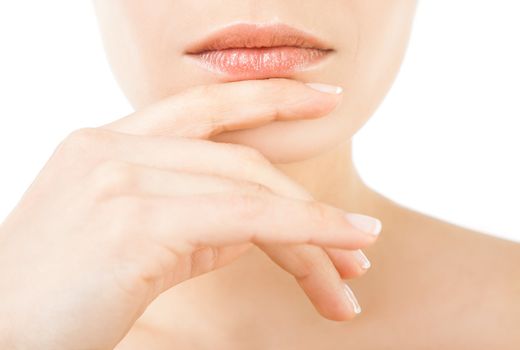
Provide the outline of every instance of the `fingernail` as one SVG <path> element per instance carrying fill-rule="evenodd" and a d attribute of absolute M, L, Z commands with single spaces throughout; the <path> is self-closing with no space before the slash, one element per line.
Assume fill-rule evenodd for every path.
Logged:
<path fill-rule="evenodd" d="M 360 250 L 356 250 L 355 252 L 354 250 L 354 255 L 358 262 L 361 267 L 366 270 L 367 268 L 368 270 L 371 266 L 371 264 L 370 262 L 364 253 Z"/>
<path fill-rule="evenodd" d="M 312 88 L 321 92 L 329 93 L 334 94 L 339 94 L 343 91 L 342 87 L 319 83 L 306 83 L 306 85 Z"/>
<path fill-rule="evenodd" d="M 354 294 L 350 288 L 347 284 L 348 283 L 344 283 L 344 290 L 347 297 L 348 301 L 351 305 L 355 313 L 358 314 L 361 312 L 361 308 Z"/>
<path fill-rule="evenodd" d="M 360 214 L 354 213 L 346 213 L 346 217 L 350 224 L 356 228 L 369 234 L 377 236 L 381 231 L 382 225 L 380 220 L 372 217 Z"/>

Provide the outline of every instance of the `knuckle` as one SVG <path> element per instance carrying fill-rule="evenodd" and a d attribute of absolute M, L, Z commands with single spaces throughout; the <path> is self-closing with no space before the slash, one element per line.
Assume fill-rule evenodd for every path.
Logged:
<path fill-rule="evenodd" d="M 271 195 L 274 193 L 273 192 L 270 188 L 266 186 L 261 183 L 255 182 L 248 182 L 248 184 L 252 191 L 252 193 L 254 193 L 258 195 Z"/>
<path fill-rule="evenodd" d="M 98 163 L 91 172 L 90 177 L 90 185 L 92 186 L 95 195 L 101 197 L 113 194 L 121 193 L 131 188 L 136 186 L 138 180 L 136 171 L 132 165 L 122 161 L 109 160 Z"/>
<path fill-rule="evenodd" d="M 66 144 L 82 146 L 89 146 L 93 143 L 107 137 L 107 133 L 103 130 L 96 128 L 87 127 L 83 128 L 77 129 L 68 134 L 65 140 Z"/>
<path fill-rule="evenodd" d="M 155 276 L 146 271 L 143 266 L 135 263 L 119 263 L 112 268 L 113 277 L 116 284 L 123 292 L 132 297 L 143 295 L 149 289 L 149 285 L 152 283 Z"/>
<path fill-rule="evenodd" d="M 192 278 L 202 273 L 214 270 L 217 266 L 218 258 L 218 250 L 216 247 L 208 246 L 196 249 L 193 253 L 190 254 L 190 265 L 189 265 L 191 269 L 189 274 Z"/>
<path fill-rule="evenodd" d="M 306 214 L 308 219 L 317 226 L 321 227 L 330 221 L 330 216 L 325 206 L 319 202 L 312 200 L 305 202 L 304 206 L 305 210 L 305 214 Z"/>
<path fill-rule="evenodd" d="M 106 142 L 110 137 L 109 133 L 97 128 L 90 128 L 86 127 L 75 130 L 68 134 L 65 138 L 59 145 L 57 149 L 57 153 L 62 156 L 67 156 L 77 158 L 77 157 L 91 155 L 100 143 Z"/>

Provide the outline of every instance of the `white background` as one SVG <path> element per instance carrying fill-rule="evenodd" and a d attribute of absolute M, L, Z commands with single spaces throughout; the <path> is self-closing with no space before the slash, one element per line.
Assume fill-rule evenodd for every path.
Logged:
<path fill-rule="evenodd" d="M 410 45 L 400 73 L 390 92 L 375 115 L 355 136 L 355 162 L 367 184 L 400 204 L 462 226 L 520 242 L 520 136 L 520 66 L 520 27 L 518 2 L 509 0 L 480 1 L 472 0 L 422 0 L 419 6 Z M 59 142 L 72 130 L 85 126 L 96 126 L 133 112 L 114 81 L 104 55 L 90 2 L 65 0 L 45 1 L 0 1 L 0 223 L 11 210 L 47 160 Z"/>

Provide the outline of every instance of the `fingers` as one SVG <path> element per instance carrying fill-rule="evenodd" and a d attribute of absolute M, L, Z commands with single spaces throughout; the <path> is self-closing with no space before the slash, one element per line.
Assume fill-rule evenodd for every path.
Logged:
<path fill-rule="evenodd" d="M 340 96 L 316 92 L 299 82 L 285 79 L 270 79 L 270 81 L 245 81 L 192 88 L 183 93 L 155 104 L 146 109 L 103 127 L 109 130 L 141 135 L 172 135 L 193 138 L 208 138 L 224 131 L 256 127 L 274 120 L 289 120 L 299 118 L 303 119 L 320 116 L 330 112 L 339 101 Z M 221 173 L 217 170 L 217 177 L 227 170 L 227 175 L 232 174 L 236 178 L 245 178 L 252 183 L 258 182 L 258 186 L 269 187 L 275 192 L 294 198 L 310 198 L 304 190 L 272 167 L 269 172 L 263 169 L 270 167 L 259 153 L 242 151 L 239 157 L 233 157 L 229 163 L 221 163 L 222 157 L 208 157 L 224 165 L 232 163 L 235 167 L 221 167 Z M 356 261 L 348 254 L 330 254 L 326 248 L 327 253 L 315 254 L 313 258 L 303 248 L 300 254 L 303 258 L 316 264 L 329 265 L 329 272 L 335 272 L 334 265 L 342 277 L 351 277 L 363 273 L 352 268 Z M 189 162 L 197 159 L 186 152 L 184 161 L 177 163 L 182 167 L 191 171 L 201 171 L 201 164 L 206 165 L 206 172 L 218 169 L 218 165 L 210 162 L 197 162 L 190 167 Z M 269 255 L 275 255 L 286 248 L 275 246 L 264 246 L 263 250 Z M 226 149 L 221 151 L 234 156 L 239 154 Z M 237 164 L 243 171 L 236 171 Z M 136 158 L 128 160 L 140 162 Z M 167 152 L 154 152 L 161 155 Z M 280 265 L 285 266 L 281 258 Z M 256 101 L 253 106 L 250 101 Z M 214 143 L 208 146 L 214 148 Z M 249 187 L 254 191 L 254 185 Z M 294 247 L 295 252 L 300 248 Z"/>
<path fill-rule="evenodd" d="M 174 196 L 213 193 L 229 193 L 261 195 L 274 193 L 270 188 L 253 181 L 231 179 L 227 177 L 181 171 L 173 171 L 159 168 L 137 165 L 120 161 L 109 161 L 98 165 L 87 182 L 96 188 L 89 188 L 89 193 L 95 193 L 98 198 L 128 194 L 139 195 Z M 284 245 L 258 245 L 270 258 L 282 268 L 296 276 L 306 276 L 297 279 L 317 310 L 325 317 L 339 319 L 346 314 L 345 307 L 337 307 L 337 303 L 344 298 L 344 292 L 336 287 L 343 283 L 341 279 L 358 276 L 366 272 L 366 267 L 362 267 L 369 261 L 360 261 L 359 255 L 363 256 L 362 251 L 350 251 L 339 249 L 302 245 L 285 246 Z M 213 248 L 207 247 L 193 255 L 203 258 L 211 254 Z M 199 268 L 197 264 L 192 264 L 195 268 Z M 207 272 L 207 266 L 202 269 Z M 220 251 L 226 248 L 221 246 Z M 202 260 L 202 266 L 206 266 Z"/>
<path fill-rule="evenodd" d="M 265 192 L 273 193 L 269 188 L 259 183 L 246 180 L 237 180 L 222 176 L 178 170 L 168 170 L 150 166 L 146 166 L 115 160 L 99 163 L 90 174 L 85 185 L 88 193 L 99 199 L 124 195 L 133 195 L 180 196 L 213 193 L 247 193 L 259 195 Z"/>
<path fill-rule="evenodd" d="M 229 264 L 239 257 L 252 247 L 251 242 L 242 244 L 217 248 L 211 246 L 199 248 L 185 258 L 190 260 L 189 265 L 185 264 L 183 266 L 191 266 L 190 275 L 184 279 L 192 278 L 205 273 L 212 271 Z M 182 278 L 180 281 L 174 281 L 169 285 L 165 285 L 161 293 L 179 283 L 182 282 Z"/>
<path fill-rule="evenodd" d="M 378 236 L 360 230 L 349 221 L 342 210 L 319 202 L 297 200 L 269 194 L 258 195 L 246 194 L 214 193 L 210 194 L 174 197 L 162 196 L 121 196 L 110 199 L 107 204 L 127 229 L 133 232 L 152 234 L 151 238 L 174 251 L 180 248 L 186 253 L 190 252 L 199 247 L 208 246 L 217 247 L 247 243 L 262 244 L 309 244 L 346 249 L 358 249 L 373 244 Z"/>
<path fill-rule="evenodd" d="M 343 320 L 346 318 L 352 318 L 356 313 L 353 305 L 345 296 L 343 277 L 338 272 L 325 250 L 319 247 L 310 245 L 304 245 L 284 246 L 283 249 L 271 249 L 275 246 L 267 246 L 259 245 L 269 257 L 286 271 L 294 276 L 297 282 L 306 294 L 317 311 L 326 318 L 334 320 Z M 344 258 L 339 260 L 351 269 L 353 265 L 350 260 Z M 335 249 L 339 252 L 351 252 Z M 358 274 L 358 270 L 353 273 Z"/>
<path fill-rule="evenodd" d="M 273 191 L 297 198 L 312 198 L 304 189 L 279 170 L 256 149 L 234 144 L 218 143 L 207 140 L 150 136 L 139 136 L 92 128 L 85 128 L 77 131 L 68 137 L 59 148 L 61 153 L 77 162 L 78 154 L 83 157 L 81 164 L 95 164 L 108 160 L 118 160 L 130 163 L 159 168 L 208 174 L 258 182 L 273 189 Z"/>
<path fill-rule="evenodd" d="M 304 189 L 279 170 L 256 149 L 240 145 L 213 142 L 208 140 L 131 135 L 93 128 L 84 128 L 71 133 L 60 145 L 56 151 L 56 158 L 62 158 L 61 163 L 72 163 L 75 172 L 83 172 L 78 169 L 82 166 L 87 172 L 101 163 L 114 160 L 151 167 L 229 177 L 234 179 L 252 181 L 268 186 L 274 191 L 290 196 L 312 198 Z"/>
<path fill-rule="evenodd" d="M 327 93 L 321 92 L 311 88 L 304 83 L 290 79 L 272 78 L 273 79 L 250 80 L 195 86 L 148 106 L 140 111 L 100 127 L 108 130 L 139 135 L 163 135 L 207 139 L 222 132 L 241 129 L 254 128 L 275 120 L 290 120 L 314 118 L 323 116 L 331 111 L 341 99 L 341 94 Z"/>
<path fill-rule="evenodd" d="M 347 279 L 361 275 L 367 272 L 367 270 L 371 267 L 371 263 L 362 250 L 346 250 L 334 248 L 326 248 L 325 250 L 327 254 L 333 262 L 335 267 L 339 273 L 340 277 L 343 279 Z"/>
<path fill-rule="evenodd" d="M 123 229 L 125 235 L 141 235 L 181 258 L 199 251 L 192 259 L 197 260 L 195 274 L 208 272 L 235 259 L 241 253 L 231 250 L 227 257 L 220 257 L 214 252 L 224 252 L 226 247 L 241 245 L 244 250 L 249 243 L 257 244 L 260 248 L 267 246 L 267 254 L 284 269 L 294 276 L 320 314 L 329 319 L 340 320 L 352 318 L 357 313 L 355 297 L 341 279 L 322 249 L 311 245 L 315 245 L 345 249 L 358 249 L 374 243 L 377 236 L 361 231 L 346 220 L 342 211 L 334 207 L 316 202 L 296 200 L 269 194 L 257 195 L 245 194 L 213 193 L 201 195 L 171 197 L 165 196 L 119 196 L 108 200 L 111 220 L 115 221 L 115 226 Z M 175 284 L 183 281 L 177 278 Z"/>

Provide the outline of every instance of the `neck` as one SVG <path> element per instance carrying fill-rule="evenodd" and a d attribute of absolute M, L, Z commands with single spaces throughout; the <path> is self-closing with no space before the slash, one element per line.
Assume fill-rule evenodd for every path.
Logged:
<path fill-rule="evenodd" d="M 368 215 L 375 212 L 378 205 L 376 201 L 380 196 L 366 185 L 361 178 L 352 161 L 352 140 L 348 140 L 315 157 L 297 163 L 281 164 L 274 164 L 277 168 L 303 187 L 312 195 L 315 200 L 337 207 L 346 211 L 362 213 Z"/>

